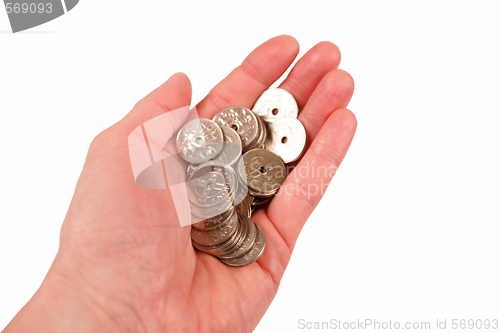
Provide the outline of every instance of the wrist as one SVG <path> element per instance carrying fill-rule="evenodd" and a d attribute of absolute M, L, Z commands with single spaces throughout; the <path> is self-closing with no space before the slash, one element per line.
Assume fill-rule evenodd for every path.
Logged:
<path fill-rule="evenodd" d="M 135 315 L 132 310 L 124 308 L 119 304 L 109 304 L 110 299 L 103 294 L 98 293 L 59 273 L 57 267 L 53 264 L 42 284 L 35 294 L 13 319 L 2 333 L 18 332 L 72 332 L 76 333 L 83 332 L 141 332 L 140 327 L 137 323 Z"/>

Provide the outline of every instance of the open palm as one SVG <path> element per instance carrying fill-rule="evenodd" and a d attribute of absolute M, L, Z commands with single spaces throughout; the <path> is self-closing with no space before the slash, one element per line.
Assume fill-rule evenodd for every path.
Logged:
<path fill-rule="evenodd" d="M 84 168 L 62 228 L 60 249 L 44 282 L 31 302 L 44 302 L 56 308 L 53 313 L 46 307 L 46 323 L 62 325 L 55 317 L 78 318 L 72 320 L 72 331 L 81 331 L 182 332 L 249 332 L 253 330 L 273 300 L 299 234 L 305 222 L 318 203 L 326 187 L 346 153 L 356 129 L 356 118 L 346 108 L 354 89 L 350 75 L 338 69 L 340 54 L 336 46 L 327 41 L 316 45 L 301 58 L 280 86 L 293 94 L 301 110 L 299 116 L 307 131 L 308 149 L 277 195 L 267 207 L 255 211 L 251 219 L 262 227 L 267 239 L 266 251 L 258 261 L 243 267 L 230 267 L 211 256 L 193 249 L 190 239 L 190 227 L 164 227 L 166 221 L 176 221 L 177 217 L 169 190 L 151 190 L 137 187 L 132 176 L 127 139 L 132 130 L 158 115 L 191 104 L 191 85 L 185 74 L 177 74 L 138 103 L 131 112 L 120 121 L 97 136 L 91 145 Z M 236 104 L 251 107 L 260 94 L 283 75 L 298 54 L 298 43 L 291 36 L 280 36 L 267 41 L 256 49 L 196 106 L 200 117 L 211 118 L 222 108 Z M 15 318 L 5 332 L 16 325 Z M 20 324 L 16 323 L 28 330 L 30 323 Z M 29 309 L 29 303 L 18 316 Z"/>

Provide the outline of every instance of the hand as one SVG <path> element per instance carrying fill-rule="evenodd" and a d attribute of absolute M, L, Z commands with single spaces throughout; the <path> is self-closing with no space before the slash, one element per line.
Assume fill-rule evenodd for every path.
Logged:
<path fill-rule="evenodd" d="M 306 128 L 308 149 L 277 195 L 266 208 L 258 209 L 251 218 L 264 230 L 267 240 L 265 252 L 258 261 L 243 267 L 229 267 L 210 255 L 193 250 L 190 240 L 190 227 L 162 228 L 154 226 L 177 219 L 169 190 L 151 190 L 137 187 L 132 176 L 127 140 L 133 129 L 160 114 L 189 105 L 191 101 L 191 88 L 189 80 L 184 74 L 176 74 L 140 102 L 120 121 L 97 136 L 91 144 L 87 158 L 61 231 L 59 251 L 40 289 L 3 332 L 106 332 L 249 332 L 254 329 L 273 300 L 301 229 L 321 198 L 327 185 L 347 152 L 356 128 L 355 117 L 346 107 L 353 93 L 354 85 L 350 75 L 338 69 L 340 54 L 336 46 L 328 42 L 322 42 L 313 47 L 299 60 L 281 86 L 293 94 L 301 110 L 299 118 Z M 266 42 L 254 50 L 240 65 L 215 87 L 197 106 L 200 117 L 211 118 L 223 107 L 235 104 L 251 107 L 261 93 L 282 75 L 293 62 L 299 51 L 297 41 L 289 36 L 278 36 Z"/>

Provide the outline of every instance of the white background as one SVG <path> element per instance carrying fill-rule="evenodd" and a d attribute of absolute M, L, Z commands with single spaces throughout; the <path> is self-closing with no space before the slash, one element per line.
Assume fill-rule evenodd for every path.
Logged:
<path fill-rule="evenodd" d="M 195 103 L 216 83 L 227 75 L 253 48 L 269 38 L 284 33 L 295 36 L 301 44 L 301 55 L 320 40 L 336 42 L 342 53 L 341 68 L 351 73 L 357 86 L 350 106 L 360 123 L 352 147 L 320 205 L 305 226 L 275 300 L 255 332 L 299 332 L 298 320 L 314 321 L 372 319 L 383 321 L 432 321 L 439 319 L 500 319 L 500 225 L 500 128 L 500 26 L 498 1 L 423 1 L 415 2 L 379 1 L 267 2 L 99 1 L 83 0 L 65 16 L 24 33 L 11 34 L 6 12 L 0 8 L 0 150 L 1 154 L 0 231 L 0 328 L 4 327 L 39 287 L 57 250 L 59 231 L 92 138 L 125 115 L 135 103 L 177 71 L 186 72 L 193 84 Z"/>

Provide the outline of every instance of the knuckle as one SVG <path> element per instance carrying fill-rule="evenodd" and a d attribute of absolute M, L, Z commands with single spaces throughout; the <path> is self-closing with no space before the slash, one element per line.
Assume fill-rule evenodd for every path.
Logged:
<path fill-rule="evenodd" d="M 264 79 L 262 74 L 258 67 L 251 62 L 251 60 L 247 59 L 241 65 L 241 70 L 249 77 L 263 86 L 266 86 L 266 80 Z"/>
<path fill-rule="evenodd" d="M 213 89 L 207 96 L 207 98 L 210 102 L 217 110 L 221 110 L 226 107 L 232 105 L 231 101 L 220 93 L 217 89 Z"/>

